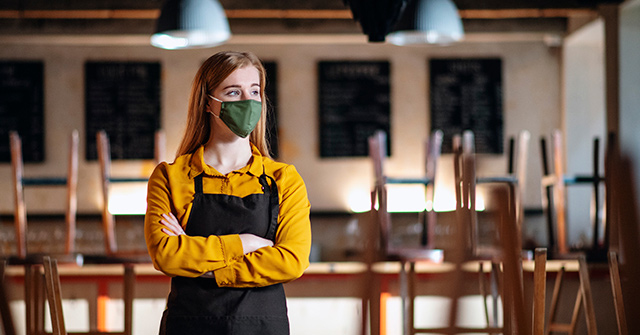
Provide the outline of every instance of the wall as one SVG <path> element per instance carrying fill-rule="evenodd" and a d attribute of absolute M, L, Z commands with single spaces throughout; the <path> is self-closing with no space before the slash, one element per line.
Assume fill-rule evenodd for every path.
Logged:
<path fill-rule="evenodd" d="M 80 153 L 84 153 L 84 62 L 88 60 L 113 60 L 160 61 L 162 65 L 162 124 L 167 134 L 167 157 L 172 157 L 182 133 L 189 90 L 192 78 L 200 63 L 215 51 L 223 49 L 252 50 L 265 60 L 276 61 L 278 65 L 279 116 L 282 160 L 295 164 L 307 183 L 313 211 L 349 211 L 348 197 L 351 192 L 368 193 L 371 182 L 371 166 L 366 158 L 340 159 L 319 159 L 317 119 L 318 106 L 316 65 L 319 60 L 389 60 L 391 64 L 392 139 L 394 156 L 388 162 L 389 175 L 419 175 L 422 169 L 422 142 L 429 128 L 427 60 L 431 57 L 501 57 L 503 62 L 504 108 L 505 137 L 524 129 L 531 132 L 530 159 L 525 205 L 529 208 L 540 208 L 540 167 L 537 139 L 561 125 L 560 57 L 558 49 L 546 45 L 541 38 L 519 40 L 499 39 L 476 43 L 464 43 L 447 47 L 399 47 L 388 45 L 356 43 L 332 44 L 231 44 L 213 49 L 185 51 L 163 51 L 144 45 L 102 45 L 98 42 L 86 45 L 46 43 L 6 43 L 0 46 L 0 59 L 31 59 L 45 61 L 46 162 L 41 164 L 27 164 L 25 175 L 63 175 L 66 170 L 66 143 L 69 132 L 75 128 L 80 130 Z M 97 162 L 88 162 L 80 154 L 79 213 L 98 213 L 100 206 Z M 64 190 L 26 190 L 27 205 L 31 213 L 59 213 L 63 206 Z M 148 175 L 153 167 L 150 162 L 113 162 L 113 175 Z M 479 163 L 479 175 L 493 175 L 506 173 L 505 157 L 482 156 Z M 11 192 L 1 192 L 0 197 L 0 214 L 12 214 L 13 202 Z M 0 164 L 0 189 L 9 190 L 11 183 L 9 164 Z M 451 173 L 450 158 L 444 157 L 441 174 Z"/>
<path fill-rule="evenodd" d="M 593 172 L 592 162 L 593 158 L 593 141 L 596 137 L 600 139 L 600 170 L 603 175 L 604 161 L 604 151 L 606 140 L 606 128 L 604 74 L 604 41 L 603 22 L 599 19 L 580 29 L 566 38 L 563 49 L 563 66 L 564 112 L 563 132 L 565 143 L 566 170 L 567 174 L 578 174 L 587 175 Z M 572 186 L 567 189 L 567 202 L 568 238 L 570 245 L 581 244 L 591 245 L 592 232 L 590 213 L 587 209 L 591 200 L 591 185 L 584 186 Z"/>
<path fill-rule="evenodd" d="M 640 58 L 637 56 L 640 55 L 640 1 L 637 0 L 628 2 L 621 12 L 620 23 L 620 86 L 621 90 L 620 95 L 620 140 L 624 151 L 629 154 L 635 163 L 635 189 L 640 191 L 640 132 L 638 132 L 637 126 L 640 122 Z"/>

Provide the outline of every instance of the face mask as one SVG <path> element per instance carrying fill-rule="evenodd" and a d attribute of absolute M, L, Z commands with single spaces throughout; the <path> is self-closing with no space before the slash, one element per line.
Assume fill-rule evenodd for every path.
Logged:
<path fill-rule="evenodd" d="M 228 101 L 222 101 L 210 95 L 208 96 L 221 103 L 220 115 L 219 116 L 212 113 L 214 116 L 219 117 L 230 130 L 239 137 L 245 138 L 253 131 L 261 116 L 261 102 L 254 100 Z"/>

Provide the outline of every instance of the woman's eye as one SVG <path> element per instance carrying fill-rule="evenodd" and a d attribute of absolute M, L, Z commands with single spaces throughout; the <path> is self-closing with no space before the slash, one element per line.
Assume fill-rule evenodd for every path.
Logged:
<path fill-rule="evenodd" d="M 239 95 L 239 92 L 235 90 L 234 91 L 230 91 L 226 93 L 226 95 L 231 96 L 235 96 Z"/>
<path fill-rule="evenodd" d="M 254 96 L 258 96 L 260 95 L 260 91 L 258 90 L 255 90 L 251 91 L 251 94 Z"/>

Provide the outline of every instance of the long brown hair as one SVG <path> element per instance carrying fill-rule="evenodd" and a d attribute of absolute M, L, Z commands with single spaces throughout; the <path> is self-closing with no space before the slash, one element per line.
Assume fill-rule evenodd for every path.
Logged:
<path fill-rule="evenodd" d="M 261 118 L 249 136 L 250 142 L 257 147 L 263 156 L 270 157 L 268 145 L 266 138 L 266 124 L 267 102 L 265 92 L 266 77 L 265 70 L 260 60 L 255 54 L 248 52 L 222 51 L 211 56 L 204 62 L 196 74 L 192 86 L 189 101 L 186 130 L 177 152 L 177 157 L 186 154 L 194 153 L 199 147 L 207 142 L 212 134 L 209 119 L 209 115 L 206 111 L 208 95 L 234 71 L 247 66 L 253 66 L 258 70 L 260 78 L 260 94 L 262 102 Z"/>

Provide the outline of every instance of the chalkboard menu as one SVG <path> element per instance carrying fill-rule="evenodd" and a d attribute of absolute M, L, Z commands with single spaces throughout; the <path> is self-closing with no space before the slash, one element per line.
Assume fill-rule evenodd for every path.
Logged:
<path fill-rule="evenodd" d="M 85 66 L 86 138 L 86 160 L 93 160 L 97 159 L 96 133 L 101 130 L 105 130 L 110 139 L 112 159 L 154 159 L 155 132 L 160 128 L 161 121 L 160 117 L 161 67 L 159 62 L 87 62 Z"/>
<path fill-rule="evenodd" d="M 501 60 L 494 58 L 484 58 L 482 59 L 430 59 L 430 92 L 431 128 L 443 130 L 444 136 L 442 152 L 452 153 L 451 139 L 453 135 L 460 134 L 465 130 L 473 130 L 475 137 L 476 153 L 503 153 L 503 105 Z"/>
<path fill-rule="evenodd" d="M 351 157 L 368 155 L 368 138 L 377 130 L 384 130 L 387 134 L 387 138 L 391 140 L 390 131 L 390 87 L 389 82 L 390 66 L 388 61 L 321 61 L 319 65 L 319 97 L 320 151 L 321 157 Z M 389 155 L 391 146 L 389 140 L 387 144 Z"/>
<path fill-rule="evenodd" d="M 273 62 L 263 62 L 263 66 L 265 67 L 267 81 L 265 89 L 265 93 L 267 97 L 268 104 L 267 123 L 266 122 L 268 141 L 270 149 L 270 154 L 273 158 L 277 158 L 279 154 L 278 127 L 278 110 L 277 87 L 277 63 Z"/>
<path fill-rule="evenodd" d="M 43 76 L 44 66 L 42 61 L 0 61 L 0 161 L 7 162 L 11 161 L 9 131 L 17 131 L 22 140 L 23 162 L 42 162 L 44 158 L 44 120 L 43 87 Z"/>

